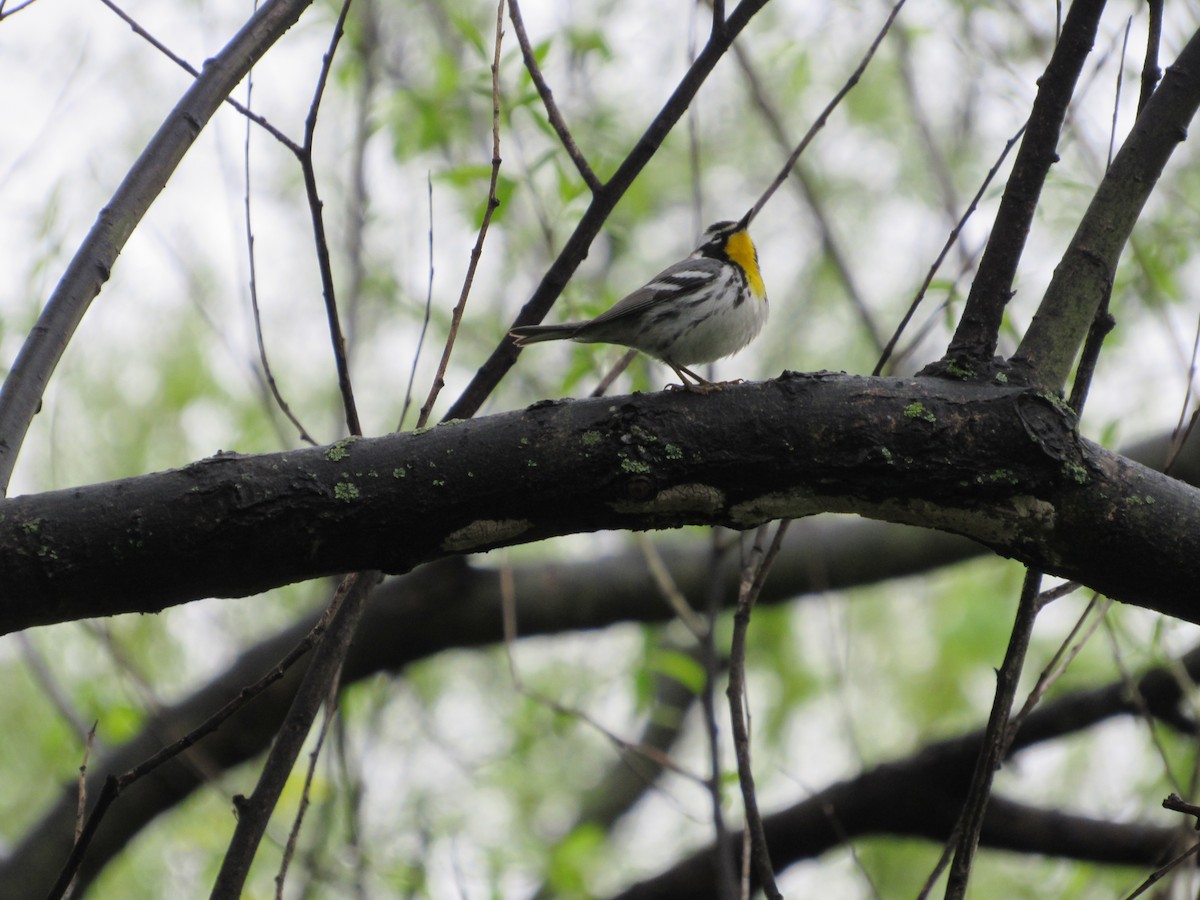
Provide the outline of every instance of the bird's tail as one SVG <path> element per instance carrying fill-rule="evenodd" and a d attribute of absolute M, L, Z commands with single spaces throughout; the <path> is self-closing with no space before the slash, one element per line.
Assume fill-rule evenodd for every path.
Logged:
<path fill-rule="evenodd" d="M 569 339 L 575 336 L 579 328 L 579 323 L 569 323 L 557 325 L 533 325 L 519 326 L 510 330 L 509 334 L 514 337 L 516 346 L 521 347 L 534 343 L 555 340 Z"/>

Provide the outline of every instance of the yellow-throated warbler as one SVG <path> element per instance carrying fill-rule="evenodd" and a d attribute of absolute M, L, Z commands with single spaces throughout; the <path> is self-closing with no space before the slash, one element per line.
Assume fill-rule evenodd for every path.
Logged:
<path fill-rule="evenodd" d="M 721 221 L 707 228 L 699 245 L 689 257 L 673 265 L 590 321 L 551 325 L 518 326 L 510 330 L 517 346 L 552 340 L 567 339 L 585 343 L 612 343 L 634 348 L 668 364 L 686 389 L 710 389 L 714 386 L 686 366 L 711 362 L 739 351 L 757 335 L 768 317 L 767 296 L 758 266 L 757 251 L 743 222 Z"/>

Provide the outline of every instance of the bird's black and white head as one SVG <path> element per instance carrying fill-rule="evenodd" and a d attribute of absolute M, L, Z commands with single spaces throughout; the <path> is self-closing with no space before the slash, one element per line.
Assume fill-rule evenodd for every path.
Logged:
<path fill-rule="evenodd" d="M 720 221 L 710 226 L 703 234 L 700 243 L 690 258 L 711 258 L 737 267 L 743 275 L 754 296 L 765 301 L 766 293 L 759 268 L 757 251 L 750 237 L 745 219 L 741 221 Z"/>
<path fill-rule="evenodd" d="M 741 229 L 740 223 L 732 221 L 719 221 L 709 226 L 702 234 L 700 242 L 693 253 L 693 257 L 706 257 L 724 259 L 726 254 L 726 245 L 730 237 Z"/>

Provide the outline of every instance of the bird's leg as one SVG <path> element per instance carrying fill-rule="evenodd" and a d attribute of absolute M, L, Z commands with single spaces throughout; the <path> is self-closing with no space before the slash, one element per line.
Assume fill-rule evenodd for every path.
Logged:
<path fill-rule="evenodd" d="M 667 390 L 682 390 L 701 393 L 709 393 L 720 389 L 719 385 L 711 382 L 686 367 L 667 362 L 668 366 L 672 369 L 680 380 L 680 385 L 668 385 Z"/>

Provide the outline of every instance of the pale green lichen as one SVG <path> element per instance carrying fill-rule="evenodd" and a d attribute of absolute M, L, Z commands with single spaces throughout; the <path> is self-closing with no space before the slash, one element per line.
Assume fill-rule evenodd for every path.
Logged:
<path fill-rule="evenodd" d="M 346 458 L 349 454 L 349 447 L 354 442 L 355 438 L 346 438 L 336 442 L 327 449 L 324 455 L 328 461 L 340 461 Z"/>
<path fill-rule="evenodd" d="M 1019 480 L 1016 474 L 1010 470 L 1001 468 L 985 475 L 978 475 L 976 480 L 982 483 L 1007 484 L 1014 485 L 1018 484 Z"/>
<path fill-rule="evenodd" d="M 639 426 L 635 425 L 631 427 L 629 434 L 633 439 L 650 443 L 655 443 L 659 440 L 658 437 L 648 432 Z"/>
<path fill-rule="evenodd" d="M 345 502 L 350 502 L 359 498 L 360 492 L 357 486 L 349 482 L 339 482 L 335 486 L 334 493 L 335 499 Z"/>
<path fill-rule="evenodd" d="M 1067 475 L 1079 484 L 1085 484 L 1088 480 L 1088 474 L 1087 470 L 1083 465 L 1072 462 L 1064 463 L 1064 469 Z"/>
<path fill-rule="evenodd" d="M 904 408 L 904 415 L 909 418 L 922 420 L 932 424 L 936 422 L 936 418 L 933 413 L 926 408 L 923 404 L 918 401 L 914 401 Z"/>
<path fill-rule="evenodd" d="M 975 372 L 970 368 L 962 365 L 955 361 L 950 361 L 946 367 L 946 373 L 961 380 L 969 380 L 975 376 Z"/>

